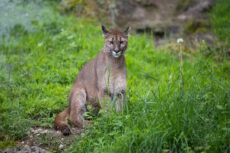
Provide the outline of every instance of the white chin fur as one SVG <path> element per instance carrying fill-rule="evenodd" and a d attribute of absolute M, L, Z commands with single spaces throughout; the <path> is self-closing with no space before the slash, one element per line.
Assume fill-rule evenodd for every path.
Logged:
<path fill-rule="evenodd" d="M 120 57 L 121 53 L 121 51 L 117 53 L 114 51 L 112 51 L 112 53 L 113 57 L 117 58 Z"/>

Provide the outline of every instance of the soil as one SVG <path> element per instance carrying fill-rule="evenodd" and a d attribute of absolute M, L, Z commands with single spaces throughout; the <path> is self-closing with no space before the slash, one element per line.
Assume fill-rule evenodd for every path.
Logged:
<path fill-rule="evenodd" d="M 47 129 L 39 127 L 34 127 L 33 129 L 32 127 L 28 133 L 28 138 L 27 136 L 24 140 L 18 141 L 15 147 L 16 148 L 12 148 L 0 151 L 0 153 L 38 153 L 57 152 L 61 152 L 71 144 L 74 140 L 82 131 L 81 129 L 73 128 L 71 130 L 72 134 L 69 136 L 63 136 L 61 132 L 53 129 Z"/>

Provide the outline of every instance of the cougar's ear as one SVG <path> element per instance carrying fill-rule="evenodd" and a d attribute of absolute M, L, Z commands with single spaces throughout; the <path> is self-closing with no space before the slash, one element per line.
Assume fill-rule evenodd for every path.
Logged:
<path fill-rule="evenodd" d="M 131 27 L 128 26 L 124 31 L 125 35 L 129 37 L 129 32 L 130 34 Z"/>
<path fill-rule="evenodd" d="M 106 29 L 104 25 L 101 26 L 102 30 L 104 36 L 108 34 L 109 31 Z"/>

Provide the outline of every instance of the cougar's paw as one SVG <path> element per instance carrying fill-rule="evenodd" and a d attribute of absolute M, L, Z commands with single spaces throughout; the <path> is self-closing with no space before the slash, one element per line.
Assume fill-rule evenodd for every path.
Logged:
<path fill-rule="evenodd" d="M 71 131 L 69 127 L 67 128 L 65 128 L 61 130 L 62 134 L 65 136 L 67 136 L 71 134 Z"/>

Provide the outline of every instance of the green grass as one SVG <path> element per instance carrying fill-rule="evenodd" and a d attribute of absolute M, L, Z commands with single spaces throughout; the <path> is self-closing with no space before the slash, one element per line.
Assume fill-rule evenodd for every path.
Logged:
<path fill-rule="evenodd" d="M 215 3 L 217 4 L 214 6 L 210 15 L 210 19 L 212 27 L 212 29 L 217 35 L 223 43 L 229 47 L 230 41 L 230 34 L 229 36 L 230 30 L 230 14 L 228 13 L 227 13 L 230 9 L 230 4 L 229 0 L 219 0 Z"/>
<path fill-rule="evenodd" d="M 178 52 L 170 50 L 156 50 L 152 40 L 143 35 L 132 35 L 129 40 L 129 47 L 126 54 L 128 75 L 127 103 L 125 112 L 121 114 L 103 111 L 93 119 L 93 125 L 85 130 L 66 151 L 71 152 L 167 152 L 230 152 L 230 63 L 226 61 L 216 64 L 213 59 L 207 58 L 202 55 L 205 50 L 205 45 L 201 45 L 195 56 L 184 57 L 183 89 L 180 88 L 179 79 L 180 70 Z M 1 148 L 14 145 L 14 141 L 23 139 L 27 136 L 27 132 L 31 126 L 37 126 L 51 128 L 55 115 L 68 105 L 68 95 L 75 78 L 82 66 L 99 52 L 103 45 L 103 39 L 99 25 L 83 19 L 58 15 L 56 11 L 51 11 L 53 16 L 48 20 L 42 18 L 38 21 L 33 21 L 35 29 L 29 32 L 25 26 L 18 24 L 11 29 L 8 37 L 4 37 L 0 42 L 0 132 Z"/>

